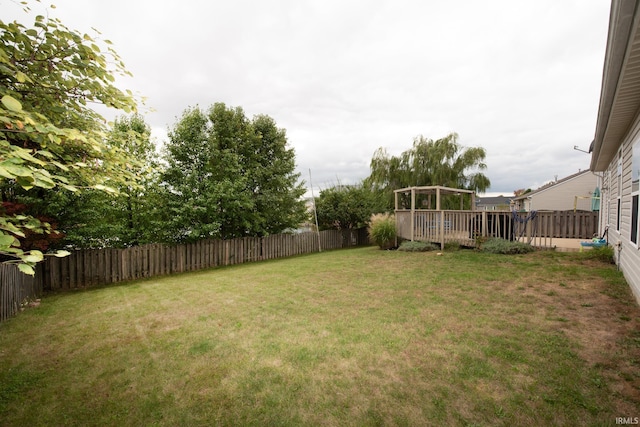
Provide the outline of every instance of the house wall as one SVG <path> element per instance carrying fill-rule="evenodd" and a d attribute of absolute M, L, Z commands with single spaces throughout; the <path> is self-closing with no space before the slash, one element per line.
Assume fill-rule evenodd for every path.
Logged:
<path fill-rule="evenodd" d="M 518 199 L 514 200 L 512 210 L 521 211 L 530 211 L 531 200 L 525 198 L 523 199 Z"/>
<path fill-rule="evenodd" d="M 631 184 L 632 180 L 632 145 L 640 139 L 640 121 L 636 121 L 631 131 L 625 138 L 620 150 L 621 158 L 621 173 L 619 174 L 618 155 L 616 155 L 603 176 L 603 189 L 602 200 L 606 202 L 606 207 L 601 205 L 601 230 L 608 226 L 608 241 L 614 247 L 616 262 L 622 271 L 637 300 L 640 304 L 640 247 L 631 241 L 631 216 L 632 200 L 631 196 L 632 190 Z M 620 205 L 620 212 L 617 211 Z"/>
<path fill-rule="evenodd" d="M 496 200 L 486 201 L 481 199 L 477 206 L 476 210 L 483 211 L 511 211 L 510 198 L 505 198 L 504 200 L 494 201 Z"/>
<path fill-rule="evenodd" d="M 598 177 L 591 172 L 587 172 L 579 175 L 566 181 L 558 183 L 550 187 L 535 193 L 531 194 L 531 203 L 526 210 L 574 210 L 575 196 L 580 196 L 585 197 L 590 196 L 598 183 Z M 577 209 L 591 211 L 591 198 L 584 198 L 577 201 Z"/>

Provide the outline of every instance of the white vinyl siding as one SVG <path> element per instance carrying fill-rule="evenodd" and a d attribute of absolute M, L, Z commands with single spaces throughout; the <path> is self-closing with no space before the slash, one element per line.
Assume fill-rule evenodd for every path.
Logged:
<path fill-rule="evenodd" d="M 638 231 L 638 214 L 633 214 L 634 198 L 639 196 L 637 176 L 640 172 L 638 171 L 640 146 L 640 122 L 636 122 L 621 146 L 620 155 L 622 171 L 618 180 L 618 157 L 614 158 L 609 168 L 614 176 L 612 182 L 613 186 L 611 199 L 620 199 L 620 233 L 609 233 L 611 243 L 616 249 L 616 259 L 638 301 L 640 302 L 640 251 Z M 633 241 L 632 234 L 634 228 L 632 223 L 635 218 L 636 230 L 636 242 Z M 617 217 L 618 213 L 611 215 Z M 620 247 L 616 246 L 619 241 Z"/>

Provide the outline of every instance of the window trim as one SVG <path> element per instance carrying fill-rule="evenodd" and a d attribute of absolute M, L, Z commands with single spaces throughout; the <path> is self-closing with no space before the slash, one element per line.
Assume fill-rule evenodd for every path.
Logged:
<path fill-rule="evenodd" d="M 617 201 L 616 224 L 616 230 L 619 234 L 621 230 L 621 224 L 622 190 L 623 184 L 622 180 L 623 170 L 623 158 L 622 147 L 620 147 L 618 151 L 617 160 L 616 178 L 617 192 Z"/>
<path fill-rule="evenodd" d="M 637 137 L 631 146 L 631 186 L 630 202 L 631 202 L 629 219 L 630 223 L 629 238 L 632 245 L 638 249 L 640 249 L 640 183 L 640 137 Z"/>

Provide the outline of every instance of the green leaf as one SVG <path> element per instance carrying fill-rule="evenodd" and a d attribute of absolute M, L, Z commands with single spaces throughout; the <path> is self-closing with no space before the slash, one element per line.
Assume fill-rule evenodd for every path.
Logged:
<path fill-rule="evenodd" d="M 21 83 L 25 83 L 27 80 L 27 76 L 22 72 L 18 71 L 16 74 L 16 79 Z"/>
<path fill-rule="evenodd" d="M 0 247 L 11 247 L 15 239 L 13 236 L 5 234 L 0 234 Z"/>
<path fill-rule="evenodd" d="M 0 163 L 0 168 L 3 168 L 6 174 L 13 175 L 13 177 L 27 177 L 32 175 L 32 171 L 28 168 L 8 161 L 3 161 L 5 162 Z M 3 176 L 7 176 L 2 172 L 0 172 Z"/>
<path fill-rule="evenodd" d="M 2 103 L 8 110 L 16 112 L 21 112 L 22 110 L 22 106 L 20 102 L 14 98 L 9 95 L 4 95 L 1 100 Z"/>
<path fill-rule="evenodd" d="M 35 186 L 42 188 L 50 189 L 55 187 L 55 183 L 52 179 L 47 176 L 43 174 L 37 173 L 39 174 L 34 174 L 35 182 Z"/>
<path fill-rule="evenodd" d="M 24 262 L 31 263 L 35 263 L 39 262 L 43 260 L 43 255 L 41 252 L 37 251 L 30 251 L 32 252 L 28 254 L 30 255 L 23 256 L 22 259 Z M 33 253 L 36 252 L 38 253 Z"/>
<path fill-rule="evenodd" d="M 64 250 L 59 250 L 51 255 L 61 258 L 64 257 L 68 256 L 72 253 L 71 252 Z"/>
<path fill-rule="evenodd" d="M 22 273 L 32 276 L 35 276 L 35 271 L 32 266 L 28 264 L 21 263 L 17 265 L 19 269 Z"/>
<path fill-rule="evenodd" d="M 48 158 L 52 158 L 56 157 L 50 152 L 45 150 L 39 150 L 38 149 L 37 154 Z"/>
<path fill-rule="evenodd" d="M 108 193 L 114 194 L 118 194 L 118 191 L 115 189 L 111 187 L 106 186 L 99 184 L 93 186 L 94 189 L 104 191 Z"/>
<path fill-rule="evenodd" d="M 19 150 L 14 150 L 13 154 L 23 159 L 41 166 L 45 166 L 46 164 L 45 162 L 32 156 L 27 150 L 23 149 L 17 149 Z"/>
<path fill-rule="evenodd" d="M 59 137 L 53 134 L 49 133 L 47 136 L 50 141 L 56 144 L 59 144 L 63 141 Z"/>
<path fill-rule="evenodd" d="M 67 166 L 56 161 L 51 161 L 51 164 L 55 166 L 64 171 L 69 171 L 69 169 Z"/>
<path fill-rule="evenodd" d="M 16 178 L 16 182 L 25 190 L 29 190 L 33 188 L 36 182 L 36 180 L 31 176 L 27 177 L 23 177 L 21 176 Z"/>
<path fill-rule="evenodd" d="M 5 221 L 0 225 L 0 229 L 7 231 L 21 237 L 25 237 L 25 234 L 18 228 L 13 224 Z M 19 246 L 19 241 L 15 240 L 13 244 L 14 245 L 16 245 L 16 241 L 18 246 Z"/>
<path fill-rule="evenodd" d="M 59 184 L 59 186 L 65 189 L 74 193 L 80 192 L 78 191 L 80 190 L 76 187 L 72 185 L 63 184 Z"/>
<path fill-rule="evenodd" d="M 5 252 L 9 254 L 14 254 L 18 257 L 21 257 L 23 254 L 23 250 L 17 247 L 10 247 L 8 248 L 4 248 L 4 252 Z"/>
<path fill-rule="evenodd" d="M 14 179 L 15 175 L 12 174 L 7 171 L 0 163 L 0 176 L 4 177 L 8 179 Z"/>

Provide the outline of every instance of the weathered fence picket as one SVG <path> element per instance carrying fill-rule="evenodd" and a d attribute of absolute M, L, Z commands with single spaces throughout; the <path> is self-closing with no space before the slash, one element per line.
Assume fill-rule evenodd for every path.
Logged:
<path fill-rule="evenodd" d="M 23 305 L 36 299 L 42 295 L 43 291 L 43 269 L 41 265 L 36 267 L 36 277 L 26 275 L 20 272 L 16 264 L 0 263 L 0 322 L 5 320 L 13 316 L 22 309 Z"/>

